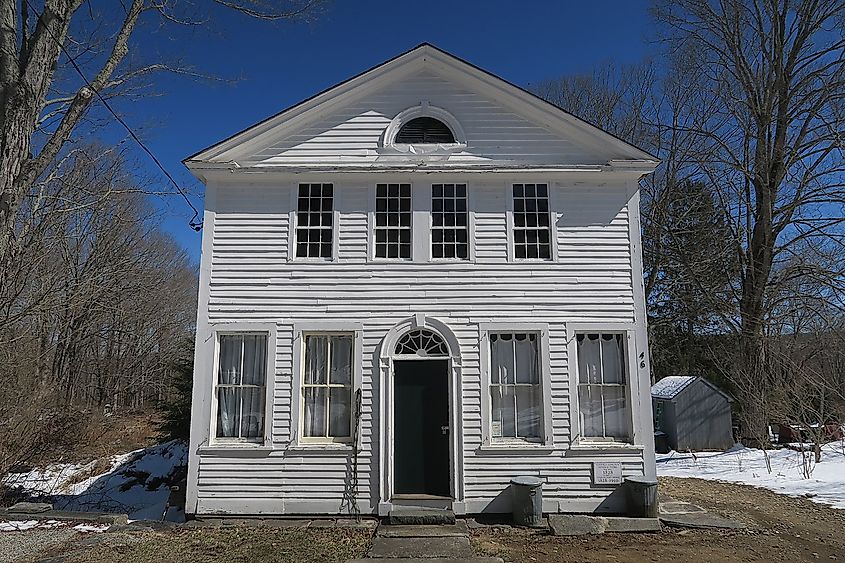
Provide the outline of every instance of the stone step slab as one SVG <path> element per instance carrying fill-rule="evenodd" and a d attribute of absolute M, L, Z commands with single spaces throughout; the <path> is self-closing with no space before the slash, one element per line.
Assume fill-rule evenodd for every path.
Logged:
<path fill-rule="evenodd" d="M 460 558 L 404 558 L 400 559 L 394 558 L 369 558 L 348 560 L 344 563 L 396 563 L 400 562 L 407 563 L 503 563 L 503 559 L 496 557 L 462 557 Z"/>
<path fill-rule="evenodd" d="M 391 525 L 448 525 L 455 524 L 456 520 L 454 513 L 450 510 L 419 507 L 396 507 L 388 513 L 388 520 Z"/>
<path fill-rule="evenodd" d="M 453 525 L 395 525 L 391 524 L 379 526 L 376 535 L 380 537 L 411 538 L 436 537 L 466 537 L 468 533 L 467 523 L 460 521 Z"/>
<path fill-rule="evenodd" d="M 421 558 L 425 559 L 438 558 L 462 558 L 473 557 L 474 553 L 471 547 L 468 537 L 428 537 L 420 538 L 416 537 L 404 538 L 375 537 L 367 555 L 371 558 L 391 558 L 396 559 Z"/>

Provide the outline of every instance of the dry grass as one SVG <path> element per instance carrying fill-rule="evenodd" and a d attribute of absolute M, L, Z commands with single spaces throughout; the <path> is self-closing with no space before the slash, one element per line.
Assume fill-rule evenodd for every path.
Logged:
<path fill-rule="evenodd" d="M 256 527 L 196 528 L 173 531 L 124 534 L 104 534 L 102 542 L 90 547 L 68 544 L 49 555 L 60 556 L 63 563 L 93 563 L 110 562 L 133 563 L 163 562 L 232 563 L 244 562 L 297 563 L 340 562 L 351 559 L 364 557 L 372 537 L 372 530 L 340 528 L 275 528 L 263 526 Z"/>

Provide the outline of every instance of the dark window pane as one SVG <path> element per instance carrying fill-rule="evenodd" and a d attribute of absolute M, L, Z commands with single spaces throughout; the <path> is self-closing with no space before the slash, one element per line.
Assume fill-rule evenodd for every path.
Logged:
<path fill-rule="evenodd" d="M 432 202 L 432 208 L 434 212 L 441 212 L 443 209 L 443 200 L 441 199 L 437 199 Z"/>
<path fill-rule="evenodd" d="M 455 256 L 455 248 L 454 246 L 450 244 L 451 245 L 446 245 L 444 249 L 445 251 L 445 257 L 448 258 L 454 258 Z"/>
<path fill-rule="evenodd" d="M 297 250 L 296 251 L 296 256 L 299 257 L 307 257 L 307 243 L 303 242 L 298 242 L 296 246 Z"/>
<path fill-rule="evenodd" d="M 322 243 L 321 246 L 321 252 L 320 256 L 323 257 L 327 257 L 325 258 L 331 257 L 332 251 L 332 246 L 331 242 L 326 242 L 328 243 Z"/>
<path fill-rule="evenodd" d="M 333 222 L 333 218 L 332 215 L 334 215 L 330 212 L 327 213 L 325 212 L 323 213 L 322 214 L 322 225 L 325 226 L 331 226 Z"/>
<path fill-rule="evenodd" d="M 410 258 L 411 254 L 411 248 L 410 244 L 401 244 L 400 247 L 400 257 L 403 258 Z"/>
<path fill-rule="evenodd" d="M 376 190 L 376 194 L 377 198 L 382 198 L 387 196 L 387 185 L 385 184 L 378 184 Z"/>
<path fill-rule="evenodd" d="M 387 232 L 384 230 L 376 230 L 375 233 L 376 243 L 379 244 L 385 243 L 387 239 Z"/>
<path fill-rule="evenodd" d="M 538 216 L 538 223 L 540 226 L 547 227 L 549 226 L 549 214 L 547 213 L 539 213 Z"/>
<path fill-rule="evenodd" d="M 537 246 L 535 245 L 529 245 L 527 248 L 527 257 L 530 258 L 539 258 Z"/>
<path fill-rule="evenodd" d="M 515 257 L 519 259 L 523 259 L 526 258 L 526 251 L 525 246 L 520 244 L 515 247 Z"/>
<path fill-rule="evenodd" d="M 400 184 L 400 196 L 403 198 L 410 198 L 410 191 L 411 185 L 409 184 Z"/>
<path fill-rule="evenodd" d="M 441 184 L 434 184 L 432 187 L 432 196 L 435 197 L 442 197 L 443 193 L 443 185 Z"/>
<path fill-rule="evenodd" d="M 456 218 L 456 222 L 458 226 L 466 226 L 467 224 L 467 214 L 465 213 L 459 213 Z"/>
<path fill-rule="evenodd" d="M 519 198 L 524 196 L 524 186 L 521 184 L 515 184 L 513 187 L 514 198 Z"/>
<path fill-rule="evenodd" d="M 308 257 L 320 257 L 320 243 L 309 242 L 308 247 Z"/>
<path fill-rule="evenodd" d="M 547 186 L 546 184 L 538 184 L 537 187 L 537 196 L 540 197 L 544 198 L 548 197 L 548 193 Z"/>
<path fill-rule="evenodd" d="M 531 198 L 535 197 L 535 185 L 533 184 L 525 184 L 524 188 L 525 190 L 525 194 L 526 198 Z"/>
<path fill-rule="evenodd" d="M 387 200 L 385 199 L 379 198 L 376 202 L 376 211 L 379 212 L 385 212 L 387 209 Z"/>
<path fill-rule="evenodd" d="M 436 229 L 432 231 L 432 236 L 433 242 L 437 243 L 441 243 L 443 240 L 443 231 L 440 229 Z"/>
<path fill-rule="evenodd" d="M 404 243 L 405 244 L 410 244 L 411 234 L 409 230 L 405 229 L 403 229 L 400 233 L 400 242 Z"/>
<path fill-rule="evenodd" d="M 435 226 L 442 226 L 443 222 L 443 215 L 440 213 L 433 213 L 432 216 L 432 225 Z"/>
<path fill-rule="evenodd" d="M 466 196 L 466 185 L 464 184 L 460 184 L 456 185 L 456 196 L 461 198 L 465 198 Z"/>
<path fill-rule="evenodd" d="M 550 245 L 549 244 L 545 244 L 540 246 L 540 256 L 538 257 L 545 259 L 550 259 L 551 257 Z"/>
<path fill-rule="evenodd" d="M 457 257 L 464 259 L 468 259 L 468 245 L 466 244 L 459 244 L 457 247 Z"/>

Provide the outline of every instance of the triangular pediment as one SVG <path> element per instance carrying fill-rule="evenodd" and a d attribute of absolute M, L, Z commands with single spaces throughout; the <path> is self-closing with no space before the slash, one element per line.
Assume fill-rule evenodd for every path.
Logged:
<path fill-rule="evenodd" d="M 656 163 L 655 157 L 497 77 L 429 45 L 423 45 L 317 95 L 186 159 L 187 166 L 200 168 L 202 164 L 256 168 L 376 168 L 417 167 L 460 168 L 471 167 L 592 166 L 622 161 Z M 401 147 L 388 144 L 391 129 L 403 115 L 433 114 L 461 134 L 454 145 L 436 147 Z"/>

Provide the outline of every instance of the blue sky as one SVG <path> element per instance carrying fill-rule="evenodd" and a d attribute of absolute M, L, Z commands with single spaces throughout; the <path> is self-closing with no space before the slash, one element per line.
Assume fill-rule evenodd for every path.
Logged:
<path fill-rule="evenodd" d="M 171 75 L 160 75 L 153 89 L 156 95 L 131 102 L 116 103 L 125 119 L 135 128 L 176 179 L 199 194 L 194 203 L 201 207 L 201 188 L 180 163 L 183 158 L 299 101 L 423 42 L 431 43 L 523 87 L 565 74 L 584 72 L 609 61 L 624 64 L 641 60 L 653 47 L 649 44 L 651 24 L 648 0 L 613 0 L 524 2 L 502 1 L 437 1 L 413 2 L 332 0 L 312 22 L 270 24 L 220 10 L 213 11 L 211 27 L 151 29 L 143 35 L 145 55 L 174 54 L 200 72 L 236 81 L 203 80 Z M 191 213 L 184 201 L 171 196 L 159 201 L 165 211 L 165 227 L 195 258 L 199 258 L 200 236 L 187 226 Z"/>

